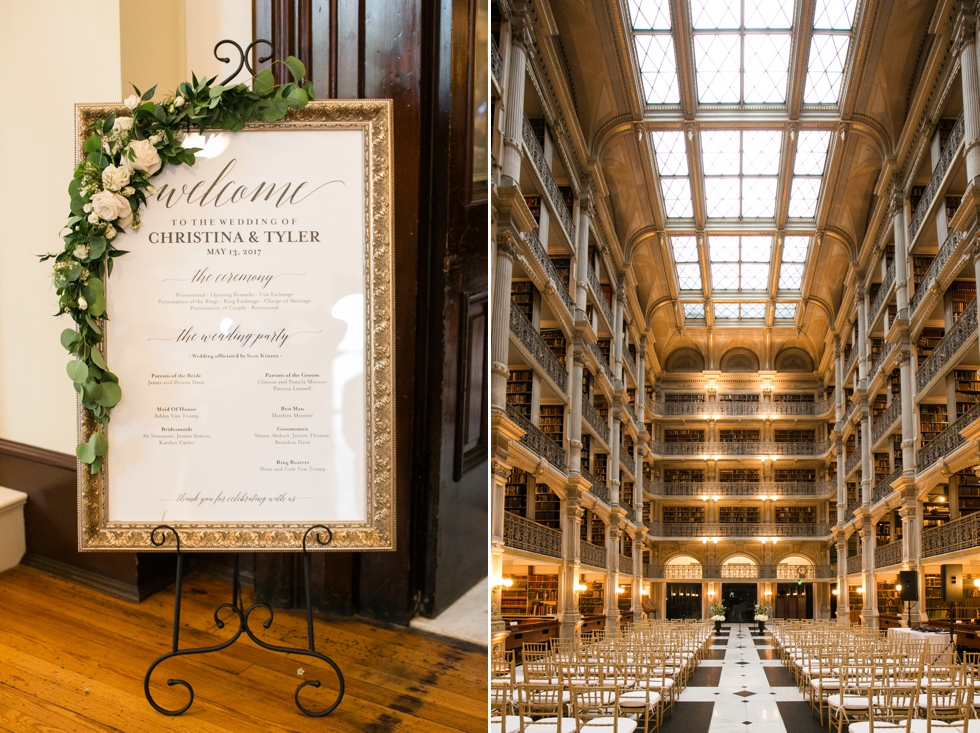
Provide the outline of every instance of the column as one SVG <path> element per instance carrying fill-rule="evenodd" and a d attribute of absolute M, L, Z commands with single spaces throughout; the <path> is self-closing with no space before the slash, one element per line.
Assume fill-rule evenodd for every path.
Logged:
<path fill-rule="evenodd" d="M 522 152 L 521 143 L 523 135 L 523 109 L 525 80 L 526 50 L 528 43 L 526 20 L 520 17 L 513 17 L 511 21 L 511 40 L 507 68 L 507 80 L 504 92 L 504 123 L 503 146 L 501 162 L 501 187 L 518 186 L 520 179 Z"/>
<path fill-rule="evenodd" d="M 624 317 L 623 304 L 625 289 L 625 276 L 621 273 L 616 276 L 615 287 L 613 291 L 613 322 L 612 326 L 613 332 L 613 362 L 612 367 L 615 380 L 614 387 L 617 391 L 623 389 L 625 384 L 623 377 L 623 321 Z"/>
<path fill-rule="evenodd" d="M 619 550 L 622 531 L 619 512 L 615 511 L 610 514 L 610 520 L 607 530 L 606 545 L 607 555 L 606 593 L 604 598 L 607 635 L 618 630 L 620 617 L 617 590 L 619 583 Z"/>
<path fill-rule="evenodd" d="M 584 348 L 581 343 L 575 343 L 573 352 L 570 389 L 570 417 L 568 422 L 570 451 L 569 470 L 570 475 L 580 475 L 581 467 L 583 392 L 582 393 L 583 373 L 585 363 Z M 580 339 L 580 335 L 576 335 L 576 342 Z"/>
<path fill-rule="evenodd" d="M 506 413 L 506 388 L 509 371 L 508 367 L 510 311 L 511 301 L 511 285 L 515 242 L 510 232 L 504 232 L 498 235 L 494 268 L 491 334 L 492 377 L 491 402 L 492 413 Z"/>
<path fill-rule="evenodd" d="M 491 536 L 490 540 L 491 558 L 491 577 L 491 587 L 502 577 L 503 559 L 505 546 L 504 537 L 504 504 L 505 484 L 512 468 L 494 457 L 492 466 Z M 502 642 L 508 633 L 500 612 L 501 587 L 492 587 L 491 606 L 491 646 Z"/>
<path fill-rule="evenodd" d="M 980 241 L 979 241 L 973 245 L 972 253 L 976 282 L 980 284 Z M 980 298 L 977 299 L 978 305 L 978 310 L 980 310 Z"/>
<path fill-rule="evenodd" d="M 836 457 L 838 465 L 837 476 L 837 512 L 838 510 L 837 524 L 842 526 L 844 523 L 844 518 L 847 508 L 848 501 L 846 492 L 845 475 L 845 466 L 846 460 L 843 441 L 839 436 L 835 442 Z"/>
<path fill-rule="evenodd" d="M 873 526 L 870 519 L 870 515 L 865 515 L 863 525 L 860 531 L 862 558 L 862 580 L 865 590 L 861 615 L 864 626 L 877 629 L 877 604 L 875 574 L 875 554 L 876 540 Z"/>
<path fill-rule="evenodd" d="M 902 505 L 899 511 L 902 520 L 903 532 L 903 569 L 917 571 L 918 601 L 911 605 L 911 614 L 914 626 L 917 621 L 924 623 L 928 620 L 925 610 L 924 600 L 925 596 L 924 575 L 921 560 L 921 545 L 920 541 L 921 527 L 921 519 L 915 494 L 914 486 L 903 491 Z"/>
<path fill-rule="evenodd" d="M 837 618 L 838 622 L 845 623 L 849 623 L 848 614 L 847 558 L 847 543 L 842 532 L 838 532 L 836 544 L 838 561 L 838 583 Z"/>
<path fill-rule="evenodd" d="M 584 321 L 586 317 L 588 273 L 588 252 L 589 234 L 592 211 L 591 190 L 587 187 L 580 193 L 578 210 L 579 214 L 576 231 L 577 243 L 575 262 L 575 279 L 576 283 L 575 296 L 575 312 L 574 317 L 576 321 Z"/>
<path fill-rule="evenodd" d="M 844 387 L 843 362 L 841 345 L 839 336 L 834 336 L 835 349 L 834 353 L 835 365 L 835 402 L 836 406 L 835 415 L 835 423 L 840 423 L 844 417 Z"/>
<path fill-rule="evenodd" d="M 914 409 L 910 345 L 907 340 L 903 340 L 900 349 L 898 360 L 900 370 L 902 413 L 901 419 L 902 439 L 902 461 L 903 475 L 914 481 L 915 461 L 914 449 L 916 436 L 915 432 Z"/>
<path fill-rule="evenodd" d="M 895 273 L 897 308 L 897 318 L 907 321 L 911 314 L 908 313 L 909 301 L 908 283 L 909 263 L 906 240 L 907 230 L 904 213 L 904 192 L 896 188 L 892 191 L 892 206 L 895 256 Z"/>
<path fill-rule="evenodd" d="M 562 638 L 573 638 L 581 623 L 581 615 L 578 608 L 578 597 L 575 588 L 581 573 L 579 544 L 583 513 L 580 490 L 576 487 L 566 488 L 567 495 L 563 505 L 564 510 L 562 528 L 563 565 L 560 602 L 562 607 L 560 634 Z"/>
<path fill-rule="evenodd" d="M 645 370 L 646 336 L 641 336 L 637 351 L 637 398 L 636 402 L 637 410 L 637 419 L 640 424 L 638 428 L 640 432 L 644 431 L 646 422 L 645 385 Z"/>
<path fill-rule="evenodd" d="M 967 179 L 968 183 L 973 182 L 980 173 L 980 76 L 978 72 L 976 15 L 963 11 L 958 18 L 956 25 L 956 45 L 959 53 L 964 112 L 964 139 Z"/>
<path fill-rule="evenodd" d="M 862 412 L 861 417 L 862 434 L 861 449 L 862 475 L 861 496 L 863 505 L 870 507 L 872 502 L 872 496 L 874 485 L 874 475 L 872 461 L 872 415 L 867 402 L 867 397 L 863 397 L 860 408 Z"/>
<path fill-rule="evenodd" d="M 868 335 L 867 331 L 868 307 L 867 297 L 864 279 L 859 284 L 856 292 L 858 319 L 858 334 L 857 339 L 858 357 L 858 381 L 861 389 L 866 389 L 869 369 L 868 356 Z"/>
<path fill-rule="evenodd" d="M 610 492 L 610 502 L 612 507 L 619 508 L 620 480 L 620 436 L 622 430 L 620 412 L 623 409 L 618 397 L 614 397 L 613 405 L 610 411 L 612 415 L 610 434 L 610 452 L 608 464 L 608 480 Z"/>

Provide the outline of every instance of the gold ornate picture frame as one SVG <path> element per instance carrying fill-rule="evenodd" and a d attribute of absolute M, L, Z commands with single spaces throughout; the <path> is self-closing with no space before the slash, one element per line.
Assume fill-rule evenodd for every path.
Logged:
<path fill-rule="evenodd" d="M 392 221 L 392 109 L 390 100 L 312 101 L 306 108 L 293 110 L 277 123 L 249 123 L 240 133 L 214 131 L 199 138 L 204 148 L 196 166 L 165 167 L 149 200 L 140 233 L 126 232 L 113 245 L 131 253 L 118 261 L 105 289 L 109 309 L 104 345 L 106 359 L 117 375 L 124 393 L 108 427 L 110 449 L 100 473 L 92 475 L 86 465 L 78 463 L 78 541 L 79 551 L 140 550 L 171 550 L 151 543 L 151 530 L 165 523 L 179 532 L 181 549 L 202 551 L 301 550 L 304 532 L 313 525 L 327 525 L 332 531 L 332 542 L 327 548 L 311 545 L 311 549 L 350 551 L 395 550 L 394 258 Z M 360 221 L 363 245 L 363 312 L 351 314 L 352 294 L 345 295 L 346 311 L 339 300 L 331 301 L 329 282 L 324 285 L 321 280 L 339 276 L 323 260 L 312 261 L 311 273 L 294 266 L 281 273 L 262 260 L 266 277 L 282 278 L 278 282 L 304 282 L 295 301 L 309 300 L 316 305 L 295 306 L 286 292 L 278 292 L 283 321 L 291 324 L 267 335 L 284 334 L 289 329 L 290 345 L 302 343 L 304 364 L 317 353 L 316 339 L 322 336 L 313 328 L 302 330 L 304 323 L 325 323 L 343 336 L 333 351 L 323 348 L 324 360 L 332 356 L 332 370 L 326 368 L 310 380 L 309 390 L 318 390 L 322 382 L 330 382 L 313 404 L 313 419 L 330 426 L 329 435 L 310 433 L 325 444 L 340 444 L 342 436 L 349 453 L 357 458 L 351 475 L 359 477 L 350 490 L 358 499 L 343 499 L 346 488 L 338 467 L 342 461 L 322 457 L 340 455 L 340 447 L 319 454 L 315 447 L 301 447 L 257 431 L 254 441 L 243 441 L 238 450 L 211 449 L 210 442 L 221 430 L 234 430 L 244 422 L 233 418 L 236 401 L 215 397 L 228 383 L 250 385 L 245 368 L 230 360 L 230 351 L 224 352 L 227 364 L 215 362 L 212 355 L 201 371 L 200 385 L 177 388 L 169 382 L 148 380 L 138 371 L 139 359 L 151 359 L 158 342 L 167 342 L 168 350 L 174 346 L 188 329 L 173 337 L 165 321 L 173 314 L 173 333 L 184 323 L 179 319 L 205 318 L 206 325 L 223 312 L 198 316 L 191 301 L 180 299 L 198 294 L 176 291 L 176 300 L 156 300 L 178 305 L 156 306 L 136 313 L 132 303 L 142 303 L 140 291 L 179 286 L 160 285 L 181 278 L 167 278 L 167 268 L 179 265 L 189 272 L 204 262 L 222 262 L 218 249 L 232 251 L 231 246 L 221 247 L 228 238 L 240 241 L 234 255 L 236 277 L 246 279 L 243 265 L 248 256 L 239 254 L 268 248 L 266 255 L 279 251 L 282 258 L 294 257 L 297 252 L 316 251 L 318 259 L 336 253 L 348 259 L 354 256 L 351 241 L 354 217 Z M 244 178 L 267 162 L 277 172 L 291 173 L 294 164 L 299 177 L 291 181 L 292 196 L 280 196 L 282 188 L 270 198 L 261 185 L 253 200 L 262 210 L 251 211 L 245 198 L 254 191 L 257 178 L 240 187 L 249 190 L 234 203 L 244 204 L 230 217 L 217 209 L 201 221 L 214 221 L 195 230 L 195 225 L 180 224 L 170 210 L 166 220 L 175 222 L 168 232 L 162 222 L 165 202 L 193 198 L 195 176 L 213 176 L 222 153 L 212 151 L 214 160 L 202 160 L 213 140 L 215 150 L 228 145 Z M 316 493 L 317 482 L 308 476 L 300 476 L 308 490 L 288 500 L 298 502 L 293 507 L 275 503 L 281 501 L 281 494 L 248 493 L 253 489 L 236 471 L 242 462 L 265 461 L 270 466 L 283 459 L 284 466 L 304 466 L 301 470 L 333 471 L 330 485 L 323 484 L 323 497 Z M 193 428 L 161 427 L 160 430 L 188 430 L 182 434 L 200 439 L 184 448 L 176 438 L 171 444 L 145 426 L 164 422 L 163 405 L 140 413 L 139 404 L 153 404 L 159 392 L 146 395 L 163 383 L 190 406 L 180 408 L 203 417 Z M 126 117 L 128 110 L 120 105 L 76 104 L 77 155 L 82 156 L 85 128 L 112 113 Z M 230 349 L 238 328 L 234 319 L 246 318 L 241 310 L 225 315 L 210 337 L 215 349 Z M 271 412 L 260 407 L 254 410 L 256 421 L 265 421 L 271 430 L 306 430 L 305 427 L 288 427 L 297 413 L 280 412 L 278 398 Z M 357 343 L 363 344 L 363 394 L 353 377 L 339 390 L 340 378 L 335 379 L 338 364 L 352 365 Z M 292 370 L 263 368 L 262 374 L 273 374 L 268 380 L 256 378 L 251 389 L 258 404 L 271 404 L 268 391 L 274 377 L 285 384 Z M 192 354 L 188 348 L 175 361 L 180 366 L 160 365 L 162 376 L 182 385 L 189 358 L 203 359 L 206 355 Z M 93 415 L 79 404 L 78 433 L 80 443 L 88 440 L 96 426 Z M 217 221 L 276 221 L 284 229 L 267 240 L 261 225 L 226 225 Z M 296 202 L 298 215 L 277 218 L 276 202 Z M 234 357 L 281 359 L 283 352 L 235 352 Z M 334 150 L 339 158 L 361 161 L 362 168 L 356 170 L 352 161 L 337 174 L 334 156 L 320 152 Z M 248 249 L 248 237 L 238 237 L 251 226 L 264 246 Z M 348 336 L 358 317 L 363 317 L 363 341 Z M 130 306 L 130 314 L 113 310 L 114 293 Z M 203 471 L 211 480 L 208 486 L 194 487 L 195 471 Z M 167 482 L 181 485 L 175 498 L 165 498 Z M 349 419 L 355 412 L 352 395 L 363 397 L 356 410 L 363 410 L 363 418 Z M 303 409 L 301 397 L 290 397 L 295 406 L 282 404 L 282 410 Z M 153 283 L 144 287 L 143 280 L 136 287 L 136 273 L 152 276 Z M 289 150 L 302 149 L 302 155 L 275 152 L 287 141 Z M 307 176 L 309 184 L 298 197 L 298 179 Z M 322 197 L 324 191 L 343 190 L 334 200 Z M 256 318 L 273 319 L 255 303 Z M 363 212 L 349 205 L 358 195 L 363 204 Z M 320 408 L 331 413 L 331 423 L 316 414 Z M 303 501 L 311 506 L 328 508 L 307 511 L 299 508 Z M 309 174 L 322 168 L 330 170 L 314 180 Z M 220 429 L 198 429 L 201 424 L 218 425 Z M 138 330 L 144 327 L 144 315 L 150 323 L 145 334 Z M 145 257 L 151 246 L 155 264 Z M 225 165 L 223 185 L 231 180 Z M 259 482 L 268 480 L 270 486 L 279 485 L 264 475 Z M 290 458 L 265 460 L 281 453 Z M 229 475 L 227 486 L 214 486 Z M 222 369 L 235 374 L 222 379 Z M 355 428 L 363 420 L 363 436 Z M 225 404 L 227 414 L 215 417 Z M 172 476 L 167 476 L 169 462 L 173 462 Z M 261 466 L 262 472 L 281 469 Z M 204 352 L 199 341 L 192 347 Z M 338 222 L 336 242 L 333 222 Z M 322 244 L 322 249 L 312 249 L 314 244 Z M 126 363 L 134 364 L 127 374 Z"/>

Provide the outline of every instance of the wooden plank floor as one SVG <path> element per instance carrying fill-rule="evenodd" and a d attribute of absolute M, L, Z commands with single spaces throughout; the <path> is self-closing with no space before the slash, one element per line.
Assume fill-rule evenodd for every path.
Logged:
<path fill-rule="evenodd" d="M 0 730 L 21 732 L 178 731 L 216 733 L 258 731 L 355 731 L 359 733 L 487 731 L 486 655 L 416 633 L 345 618 L 316 620 L 316 648 L 338 663 L 345 676 L 346 694 L 340 707 L 324 719 L 305 718 L 292 703 L 295 689 L 303 680 L 320 679 L 322 690 L 306 687 L 301 697 L 309 708 L 327 705 L 336 695 L 336 677 L 324 663 L 301 655 L 276 654 L 262 649 L 244 636 L 222 652 L 181 657 L 160 664 L 153 676 L 150 689 L 159 704 L 176 709 L 188 700 L 184 688 L 166 686 L 167 678 L 182 678 L 194 686 L 195 700 L 189 711 L 176 719 L 155 713 L 143 696 L 143 675 L 151 662 L 169 649 L 172 630 L 173 587 L 140 604 L 131 604 L 24 566 L 0 574 Z M 231 598 L 231 585 L 200 573 L 185 577 L 182 610 L 181 647 L 210 646 L 228 639 L 238 622 L 219 630 L 213 617 L 214 609 Z M 258 635 L 265 641 L 282 646 L 306 646 L 305 613 L 277 611 L 270 629 Z M 264 615 L 250 624 L 260 632 Z"/>

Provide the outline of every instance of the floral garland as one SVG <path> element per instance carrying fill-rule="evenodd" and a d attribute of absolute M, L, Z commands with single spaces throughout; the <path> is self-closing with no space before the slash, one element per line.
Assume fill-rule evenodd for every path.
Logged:
<path fill-rule="evenodd" d="M 102 349 L 106 316 L 105 279 L 111 276 L 114 258 L 128 254 L 115 246 L 121 234 L 139 229 L 141 208 L 156 191 L 150 180 L 168 165 L 194 165 L 197 149 L 182 146 L 185 129 L 240 131 L 248 121 L 274 121 L 284 118 L 289 108 L 302 108 L 315 96 L 311 83 L 300 84 L 307 72 L 302 62 L 291 56 L 284 61 L 295 82 L 277 86 L 269 68 L 253 76 L 251 88 L 243 83 L 232 86 L 214 84 L 215 78 L 184 82 L 162 102 L 151 102 L 156 86 L 142 94 L 138 89 L 123 102 L 133 115 L 116 117 L 115 113 L 86 127 L 83 149 L 87 157 L 77 166 L 69 188 L 71 213 L 62 232 L 65 246 L 62 252 L 41 256 L 41 261 L 54 259 L 53 278 L 59 299 L 58 316 L 69 314 L 77 328 L 63 330 L 60 343 L 75 357 L 66 367 L 83 407 L 93 414 L 97 424 L 88 441 L 76 446 L 77 460 L 90 466 L 91 475 L 99 473 L 109 446 L 105 433 L 112 409 L 122 398 L 118 377 L 109 370 Z"/>

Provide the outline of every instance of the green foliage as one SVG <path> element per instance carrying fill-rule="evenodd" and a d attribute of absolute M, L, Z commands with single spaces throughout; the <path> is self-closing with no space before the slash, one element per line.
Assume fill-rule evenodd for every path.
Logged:
<path fill-rule="evenodd" d="M 240 131 L 249 121 L 278 121 L 292 109 L 301 108 L 314 98 L 312 84 L 300 85 L 307 71 L 301 60 L 291 57 L 282 62 L 294 81 L 277 87 L 272 72 L 266 68 L 253 77 L 251 87 L 243 83 L 228 87 L 194 76 L 160 102 L 152 101 L 156 86 L 142 93 L 134 86 L 139 102 L 132 111 L 132 125 L 116 127 L 115 112 L 87 128 L 83 148 L 85 155 L 68 186 L 70 213 L 62 234 L 65 245 L 63 251 L 40 256 L 42 263 L 53 259 L 53 280 L 59 299 L 58 315 L 69 314 L 77 328 L 64 330 L 60 337 L 61 345 L 75 358 L 65 367 L 84 408 L 91 411 L 99 426 L 86 443 L 78 444 L 75 455 L 97 475 L 109 447 L 104 431 L 109 422 L 111 410 L 123 398 L 117 376 L 110 371 L 100 345 L 103 339 L 102 321 L 106 318 L 105 280 L 112 272 L 114 259 L 128 253 L 114 245 L 127 226 L 138 229 L 140 212 L 152 190 L 151 177 L 142 171 L 131 171 L 130 184 L 117 193 L 127 199 L 133 214 L 132 222 L 124 226 L 122 220 L 103 221 L 92 213 L 91 198 L 103 189 L 102 173 L 109 165 L 120 166 L 132 155 L 127 146 L 133 140 L 151 140 L 163 164 L 155 176 L 168 165 L 194 165 L 196 149 L 183 147 L 181 132 L 192 129 Z"/>

